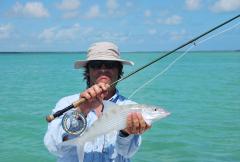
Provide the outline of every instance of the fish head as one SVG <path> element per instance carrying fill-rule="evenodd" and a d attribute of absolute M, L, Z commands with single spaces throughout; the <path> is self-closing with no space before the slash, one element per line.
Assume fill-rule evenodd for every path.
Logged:
<path fill-rule="evenodd" d="M 143 105 L 142 111 L 142 115 L 144 119 L 147 123 L 147 124 L 151 125 L 151 123 L 166 117 L 171 114 L 169 113 L 171 112 L 169 112 L 164 109 L 157 106 L 155 106 Z"/>

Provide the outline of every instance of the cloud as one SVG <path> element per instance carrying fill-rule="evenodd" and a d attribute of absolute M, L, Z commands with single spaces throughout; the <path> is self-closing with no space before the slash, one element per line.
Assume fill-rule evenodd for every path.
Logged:
<path fill-rule="evenodd" d="M 49 15 L 48 11 L 41 2 L 27 2 L 26 4 L 22 4 L 18 2 L 12 7 L 12 9 L 9 13 L 9 15 L 18 16 L 30 17 L 41 18 L 48 17 Z"/>
<path fill-rule="evenodd" d="M 165 24 L 170 25 L 176 25 L 181 23 L 182 19 L 183 18 L 177 15 L 174 15 L 169 17 L 165 20 Z"/>
<path fill-rule="evenodd" d="M 144 15 L 146 17 L 150 17 L 152 14 L 150 10 L 145 10 Z"/>
<path fill-rule="evenodd" d="M 106 31 L 100 31 L 98 32 L 94 35 L 95 36 L 90 38 L 94 40 L 92 41 L 101 41 L 103 40 L 117 42 L 124 42 L 129 41 L 130 37 L 129 38 L 129 34 L 125 33 L 112 32 Z"/>
<path fill-rule="evenodd" d="M 25 51 L 29 51 L 35 48 L 36 46 L 34 44 L 27 42 L 23 42 L 18 45 L 20 49 Z"/>
<path fill-rule="evenodd" d="M 133 3 L 129 1 L 130 2 L 126 2 L 126 7 L 132 7 L 133 5 Z"/>
<path fill-rule="evenodd" d="M 9 24 L 5 24 L 1 25 L 0 23 L 0 40 L 3 39 L 7 39 L 11 37 L 11 34 L 13 30 L 13 26 Z"/>
<path fill-rule="evenodd" d="M 63 18 L 68 19 L 72 18 L 76 18 L 79 17 L 79 12 L 77 11 L 69 11 L 71 12 L 67 12 L 63 14 Z"/>
<path fill-rule="evenodd" d="M 118 4 L 116 0 L 107 0 L 107 5 L 106 3 L 108 10 L 109 13 L 113 13 L 117 10 L 118 6 Z"/>
<path fill-rule="evenodd" d="M 56 32 L 56 36 L 55 34 L 57 40 L 66 40 L 64 39 L 68 40 L 72 40 L 75 39 L 78 34 L 79 36 L 79 34 L 81 30 L 80 25 L 78 24 L 74 24 L 72 27 L 68 28 L 62 29 Z"/>
<path fill-rule="evenodd" d="M 174 41 L 182 39 L 186 34 L 187 33 L 186 30 L 182 29 L 184 30 L 182 30 L 178 32 L 171 32 L 170 35 L 170 39 L 172 40 L 176 40 Z"/>
<path fill-rule="evenodd" d="M 200 8 L 201 4 L 201 0 L 185 0 L 185 3 L 188 10 L 196 10 Z"/>
<path fill-rule="evenodd" d="M 120 4 L 122 5 L 120 8 L 119 2 L 118 4 L 117 0 L 107 0 L 106 6 L 107 8 L 107 15 L 104 15 L 108 17 L 108 18 L 111 17 L 125 17 L 123 16 L 127 15 L 127 11 L 132 7 L 132 2 L 125 2 L 124 4 Z"/>
<path fill-rule="evenodd" d="M 161 24 L 170 25 L 177 25 L 181 23 L 182 21 L 182 17 L 178 15 L 174 15 L 170 16 L 164 19 L 158 19 L 157 22 Z"/>
<path fill-rule="evenodd" d="M 51 27 L 53 28 L 44 29 L 42 33 L 39 34 L 38 38 L 43 40 L 47 42 L 51 42 L 54 41 L 55 37 L 55 33 L 57 32 L 57 28 L 55 27 Z"/>
<path fill-rule="evenodd" d="M 227 12 L 234 11 L 240 9 L 240 0 L 219 0 L 215 2 L 210 8 L 213 12 Z"/>
<path fill-rule="evenodd" d="M 149 29 L 148 32 L 150 35 L 153 35 L 157 33 L 157 30 L 155 29 Z"/>
<path fill-rule="evenodd" d="M 75 24 L 71 26 L 66 28 L 54 27 L 48 28 L 43 30 L 38 36 L 39 39 L 44 41 L 48 43 L 50 43 L 54 41 L 62 41 L 66 42 L 79 39 L 82 37 L 87 35 L 92 32 L 93 28 L 90 27 L 86 28 L 80 27 L 80 25 L 79 24 Z"/>
<path fill-rule="evenodd" d="M 58 8 L 62 10 L 75 10 L 79 8 L 80 6 L 80 1 L 78 0 L 62 0 L 62 2 L 58 4 L 57 5 Z"/>
<path fill-rule="evenodd" d="M 98 5 L 95 5 L 91 6 L 88 12 L 87 12 L 85 17 L 89 19 L 95 18 L 100 16 L 100 10 Z"/>

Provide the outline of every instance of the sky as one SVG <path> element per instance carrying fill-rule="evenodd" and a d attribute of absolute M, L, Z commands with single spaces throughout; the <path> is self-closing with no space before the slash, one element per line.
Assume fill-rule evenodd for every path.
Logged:
<path fill-rule="evenodd" d="M 26 51 L 31 52 L 44 52 L 86 51 L 92 43 L 102 41 L 111 41 L 117 44 L 121 51 L 169 51 L 228 19 L 240 14 L 240 0 L 120 0 L 50 0 L 35 1 L 27 0 L 0 0 L 0 52 L 22 52 Z M 237 26 L 231 30 L 209 40 L 204 43 L 197 45 L 196 50 L 240 50 L 240 25 Z M 213 34 L 220 32 L 240 23 L 240 17 L 238 19 L 220 29 Z"/>

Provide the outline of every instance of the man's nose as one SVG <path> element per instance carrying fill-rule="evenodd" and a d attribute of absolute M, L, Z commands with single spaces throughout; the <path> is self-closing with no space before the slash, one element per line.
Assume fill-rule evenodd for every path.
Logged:
<path fill-rule="evenodd" d="M 104 73 L 104 71 L 105 73 L 107 69 L 105 65 L 103 64 L 102 64 L 99 70 Z"/>
<path fill-rule="evenodd" d="M 106 64 L 102 64 L 100 68 L 101 69 L 106 69 L 108 68 L 104 65 Z"/>

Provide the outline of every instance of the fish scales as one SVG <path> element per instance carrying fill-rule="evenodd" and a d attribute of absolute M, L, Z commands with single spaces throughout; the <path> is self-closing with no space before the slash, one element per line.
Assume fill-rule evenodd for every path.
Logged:
<path fill-rule="evenodd" d="M 127 114 L 133 110 L 134 109 L 126 109 L 122 108 L 114 109 L 114 108 L 109 111 L 105 112 L 104 112 L 102 116 L 94 123 L 93 124 L 90 129 L 83 134 L 82 137 L 83 138 L 89 141 L 94 137 L 116 130 L 120 129 L 124 129 L 126 127 L 127 115 Z"/>

